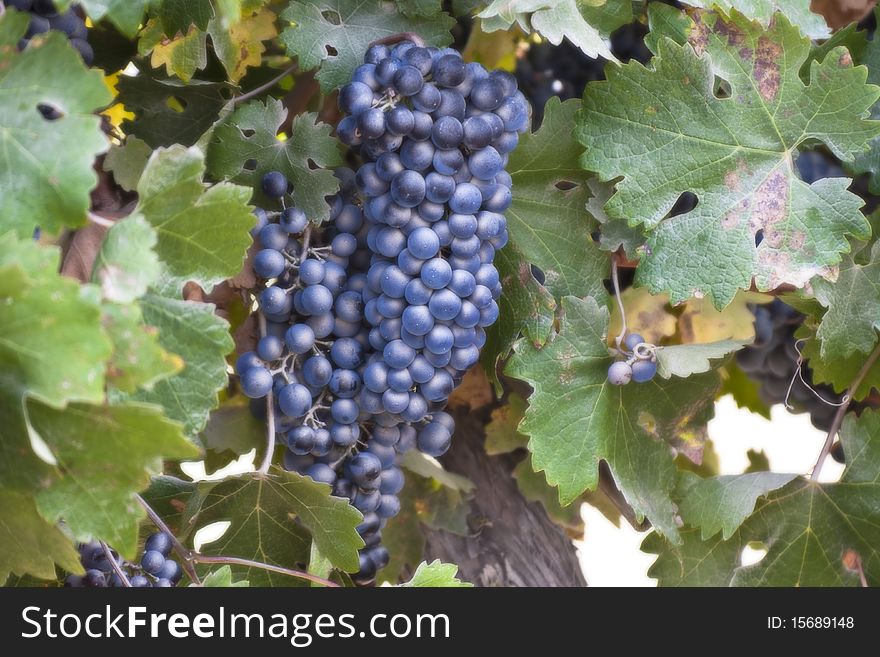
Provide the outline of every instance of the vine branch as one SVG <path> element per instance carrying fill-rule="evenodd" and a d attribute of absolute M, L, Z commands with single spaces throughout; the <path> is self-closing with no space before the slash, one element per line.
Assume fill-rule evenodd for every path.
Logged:
<path fill-rule="evenodd" d="M 305 572 L 272 565 L 236 557 L 216 556 L 203 555 L 198 553 L 192 553 L 193 560 L 199 563 L 210 564 L 216 564 L 237 565 L 256 568 L 289 576 L 305 580 L 322 585 L 326 587 L 339 588 L 339 584 L 327 579 Z"/>
<path fill-rule="evenodd" d="M 293 73 L 297 70 L 298 65 L 294 64 L 286 69 L 276 77 L 250 91 L 233 98 L 233 102 L 237 104 L 249 100 L 262 93 L 270 89 L 280 82 L 284 78 Z"/>
<path fill-rule="evenodd" d="M 816 481 L 820 475 L 822 467 L 830 452 L 835 438 L 842 424 L 845 415 L 856 392 L 872 367 L 880 356 L 880 343 L 874 350 L 867 359 L 852 382 L 845 396 L 846 401 L 840 405 L 834 417 L 826 437 L 825 442 L 810 476 L 810 481 Z"/>
<path fill-rule="evenodd" d="M 109 561 L 114 572 L 120 579 L 124 587 L 133 587 L 129 579 L 125 573 L 120 567 L 109 546 L 106 542 L 101 541 L 100 544 L 105 555 Z"/>

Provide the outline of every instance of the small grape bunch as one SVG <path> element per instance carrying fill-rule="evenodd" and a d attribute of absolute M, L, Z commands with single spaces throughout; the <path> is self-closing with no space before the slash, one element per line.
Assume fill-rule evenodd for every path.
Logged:
<path fill-rule="evenodd" d="M 643 336 L 639 334 L 628 334 L 624 340 L 626 351 L 620 350 L 626 356 L 626 360 L 617 360 L 609 366 L 607 379 L 613 385 L 621 386 L 627 384 L 631 381 L 638 383 L 644 383 L 653 379 L 657 372 L 657 366 L 655 352 L 656 346 L 646 342 Z"/>
<path fill-rule="evenodd" d="M 111 561 L 103 544 L 96 541 L 80 544 L 78 548 L 81 563 L 85 571 L 84 575 L 69 575 L 64 582 L 65 587 L 82 588 L 113 588 L 127 586 L 116 570 L 123 572 L 132 588 L 158 587 L 176 587 L 184 573 L 179 564 L 169 557 L 174 542 L 168 534 L 157 532 L 147 538 L 140 563 L 136 564 L 122 559 L 115 550 L 108 549 L 116 567 Z"/>

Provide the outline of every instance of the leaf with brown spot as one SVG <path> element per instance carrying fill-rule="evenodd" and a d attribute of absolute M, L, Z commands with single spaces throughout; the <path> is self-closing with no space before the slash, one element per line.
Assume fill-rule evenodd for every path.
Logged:
<path fill-rule="evenodd" d="M 586 148 L 581 164 L 607 181 L 618 180 L 615 193 L 604 207 L 608 215 L 643 227 L 648 233 L 646 252 L 637 269 L 636 283 L 657 292 L 667 292 L 673 304 L 691 297 L 707 297 L 720 309 L 732 301 L 738 289 L 747 289 L 753 284 L 762 292 L 785 284 L 801 288 L 816 275 L 827 276 L 850 248 L 847 237 L 867 238 L 869 233 L 860 198 L 848 191 L 849 179 L 827 178 L 808 185 L 798 177 L 792 162 L 802 144 L 822 141 L 839 159 L 851 158 L 880 133 L 880 122 L 866 120 L 868 110 L 880 96 L 880 88 L 866 84 L 866 69 L 849 65 L 843 48 L 835 48 L 809 68 L 809 83 L 801 81 L 800 70 L 811 54 L 811 43 L 781 14 L 766 29 L 736 13 L 729 19 L 719 13 L 693 12 L 689 17 L 666 5 L 651 5 L 651 25 L 660 32 L 647 41 L 656 52 L 649 69 L 635 62 L 607 69 L 608 80 L 588 85 L 575 135 Z M 672 217 L 667 214 L 684 191 L 696 194 L 699 203 L 692 211 Z M 724 81 L 730 97 L 716 96 L 716 78 Z M 697 34 L 699 39 L 700 55 L 689 41 Z"/>

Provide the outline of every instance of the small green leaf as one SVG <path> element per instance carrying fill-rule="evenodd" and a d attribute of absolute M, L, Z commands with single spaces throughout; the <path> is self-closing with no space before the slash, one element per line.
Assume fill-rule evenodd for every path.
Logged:
<path fill-rule="evenodd" d="M 221 521 L 231 521 L 230 529 L 218 540 L 203 547 L 203 553 L 239 557 L 293 569 L 304 569 L 309 559 L 312 539 L 335 567 L 352 572 L 358 571 L 358 549 L 364 545 L 355 528 L 363 518 L 345 499 L 330 496 L 331 487 L 291 472 L 274 469 L 269 475 L 248 474 L 202 485 L 191 501 L 189 524 L 194 527 Z M 247 578 L 253 586 L 277 585 L 290 586 L 304 585 L 302 580 L 254 568 L 234 566 L 233 573 Z"/>
<path fill-rule="evenodd" d="M 98 71 L 89 71 L 63 34 L 54 31 L 33 39 L 25 50 L 19 53 L 14 45 L 0 50 L 0 168 L 4 173 L 0 178 L 0 234 L 13 228 L 21 237 L 30 237 L 38 224 L 47 233 L 56 233 L 65 228 L 84 225 L 89 204 L 89 192 L 98 183 L 93 167 L 94 158 L 107 149 L 110 143 L 100 129 L 100 119 L 95 112 L 113 100 Z M 0 30 L 7 36 L 23 36 L 25 24 L 17 12 L 11 11 L 0 17 Z M 55 120 L 46 120 L 40 111 L 41 106 L 53 108 L 62 115 Z"/>
<path fill-rule="evenodd" d="M 463 588 L 472 587 L 472 584 L 459 580 L 456 576 L 458 569 L 458 565 L 441 563 L 438 559 L 430 563 L 423 562 L 418 566 L 410 581 L 400 585 L 402 587 L 434 587 Z"/>
<path fill-rule="evenodd" d="M 243 400 L 241 395 L 229 400 L 212 412 L 200 437 L 203 445 L 208 449 L 220 452 L 229 451 L 237 455 L 245 454 L 252 450 L 263 446 L 265 442 L 266 428 L 265 422 L 254 417 L 247 400 Z"/>
<path fill-rule="evenodd" d="M 740 340 L 725 340 L 706 344 L 686 344 L 663 347 L 658 347 L 655 351 L 659 375 L 667 379 L 673 376 L 684 378 L 714 369 L 711 360 L 717 360 L 728 356 L 751 342 Z"/>
<path fill-rule="evenodd" d="M 70 5 L 75 4 L 83 9 L 88 17 L 94 22 L 106 19 L 116 26 L 122 34 L 130 38 L 135 36 L 144 17 L 145 12 L 152 0 L 55 0 L 55 4 L 58 11 L 65 11 Z"/>
<path fill-rule="evenodd" d="M 701 538 L 707 540 L 723 529 L 723 539 L 728 540 L 754 509 L 757 500 L 772 491 L 780 488 L 794 479 L 797 475 L 768 472 L 756 472 L 739 475 L 729 475 L 697 480 L 690 485 L 680 504 L 679 512 L 687 525 L 701 528 Z"/>
<path fill-rule="evenodd" d="M 160 272 L 160 263 L 154 250 L 157 240 L 155 229 L 141 216 L 132 215 L 113 225 L 107 233 L 95 260 L 92 275 L 92 282 L 100 286 L 104 299 L 121 304 L 131 303 L 146 293 L 148 287 L 156 282 Z"/>
<path fill-rule="evenodd" d="M 216 284 L 233 276 L 240 271 L 248 247 L 252 242 L 249 232 L 254 222 L 249 204 L 251 189 L 229 183 L 220 183 L 207 188 L 202 181 L 205 166 L 202 153 L 194 147 L 173 146 L 167 149 L 161 148 L 153 153 L 138 184 L 139 203 L 135 211 L 143 215 L 154 227 L 158 236 L 157 252 L 174 282 L 180 287 L 192 280 L 208 291 Z"/>
<path fill-rule="evenodd" d="M 362 63 L 363 54 L 371 42 L 403 32 L 417 32 L 429 45 L 446 46 L 453 40 L 449 32 L 455 21 L 445 13 L 428 18 L 400 14 L 392 3 L 379 0 L 313 0 L 306 2 L 294 0 L 280 16 L 291 24 L 279 37 L 290 55 L 297 58 L 301 69 L 305 71 L 320 67 L 317 78 L 326 93 L 347 82 L 355 68 Z M 327 45 L 334 47 L 334 54 L 329 54 Z"/>
<path fill-rule="evenodd" d="M 151 479 L 149 488 L 140 494 L 155 512 L 160 516 L 176 537 L 182 541 L 185 536 L 185 530 L 183 526 L 183 516 L 191 495 L 195 492 L 198 484 L 192 481 L 187 481 L 168 475 L 159 475 Z"/>
<path fill-rule="evenodd" d="M 178 425 L 164 418 L 157 408 L 138 404 L 105 407 L 73 403 L 62 411 L 31 401 L 28 405 L 28 413 L 33 426 L 53 452 L 63 475 L 35 497 L 42 517 L 54 522 L 63 520 L 76 539 L 85 540 L 95 537 L 106 541 L 127 558 L 134 559 L 137 546 L 138 522 L 145 514 L 132 496 L 149 486 L 150 474 L 161 470 L 163 458 L 176 459 L 198 456 L 199 451 L 184 438 Z"/>
<path fill-rule="evenodd" d="M 104 169 L 113 173 L 114 180 L 124 189 L 128 191 L 134 191 L 151 155 L 152 150 L 148 144 L 134 135 L 129 135 L 122 145 L 112 145 L 104 161 Z"/>
<path fill-rule="evenodd" d="M 203 31 L 207 29 L 208 23 L 216 14 L 211 0 L 161 0 L 160 16 L 163 29 L 166 36 L 173 37 L 179 33 L 187 33 L 192 25 Z"/>
<path fill-rule="evenodd" d="M 230 566 L 226 565 L 220 567 L 216 570 L 209 573 L 202 578 L 202 587 L 250 587 L 249 580 L 243 580 L 233 581 L 233 574 Z"/>
<path fill-rule="evenodd" d="M 226 386 L 228 379 L 225 356 L 234 348 L 226 320 L 214 315 L 214 305 L 180 301 L 150 293 L 141 299 L 145 324 L 159 329 L 159 342 L 166 350 L 179 356 L 187 364 L 179 374 L 156 382 L 151 390 L 141 390 L 131 395 L 129 399 L 161 405 L 169 418 L 182 422 L 188 436 L 204 429 L 210 410 L 217 406 L 217 392 Z"/>
<path fill-rule="evenodd" d="M 247 103 L 219 122 L 215 129 L 207 153 L 208 172 L 214 177 L 232 179 L 255 189 L 255 202 L 268 201 L 262 193 L 259 181 L 266 172 L 276 170 L 285 174 L 293 187 L 292 198 L 295 205 L 303 210 L 312 222 L 319 224 L 329 218 L 329 206 L 324 198 L 337 192 L 339 183 L 331 169 L 343 165 L 339 143 L 330 136 L 331 126 L 318 122 L 316 113 L 308 113 L 297 116 L 293 119 L 287 139 L 280 140 L 277 134 L 287 115 L 287 111 L 280 100 L 268 99 L 265 103 L 258 101 Z"/>
<path fill-rule="evenodd" d="M 846 258 L 840 269 L 837 279 L 833 284 L 821 278 L 814 279 L 813 288 L 816 299 L 828 310 L 822 318 L 817 333 L 821 346 L 820 354 L 823 360 L 845 359 L 857 352 L 869 353 L 877 343 L 880 326 L 880 241 L 871 248 L 869 261 L 865 265 L 855 263 L 852 258 Z"/>
<path fill-rule="evenodd" d="M 20 575 L 30 574 L 39 578 L 49 580 L 56 579 L 55 562 L 66 571 L 74 573 L 82 572 L 78 553 L 70 539 L 55 525 L 47 522 L 38 512 L 32 497 L 20 494 L 4 489 L 0 489 L 0 543 L 5 547 L 0 552 L 0 583 L 4 583 L 11 574 Z"/>

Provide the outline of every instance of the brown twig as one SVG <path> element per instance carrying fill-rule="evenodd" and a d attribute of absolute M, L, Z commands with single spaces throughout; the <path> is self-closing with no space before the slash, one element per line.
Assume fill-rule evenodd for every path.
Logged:
<path fill-rule="evenodd" d="M 145 510 L 149 518 L 157 528 L 168 536 L 172 542 L 172 548 L 181 560 L 181 566 L 194 584 L 201 586 L 201 581 L 193 565 L 193 554 L 181 543 L 163 520 L 139 494 L 136 494 L 136 498 L 141 505 Z"/>
<path fill-rule="evenodd" d="M 840 406 L 837 411 L 827 434 L 825 442 L 810 476 L 810 481 L 817 481 L 825 460 L 829 454 L 833 445 L 834 440 L 842 424 L 845 415 L 856 392 L 872 367 L 880 356 L 880 345 L 878 345 L 867 359 L 852 382 L 846 394 L 848 401 Z"/>
<path fill-rule="evenodd" d="M 195 552 L 192 557 L 197 563 L 212 564 L 216 564 L 237 565 L 260 569 L 302 579 L 328 587 L 339 588 L 339 584 L 309 573 L 235 557 L 215 556 L 202 555 Z"/>
<path fill-rule="evenodd" d="M 276 77 L 248 92 L 233 98 L 232 101 L 237 104 L 249 100 L 258 95 L 270 89 L 280 82 L 284 78 L 293 73 L 297 70 L 298 65 L 294 64 L 289 67 Z"/>
<path fill-rule="evenodd" d="M 107 542 L 101 541 L 100 544 L 106 557 L 110 562 L 111 567 L 114 572 L 120 579 L 124 587 L 133 587 L 129 579 L 117 562 Z"/>

